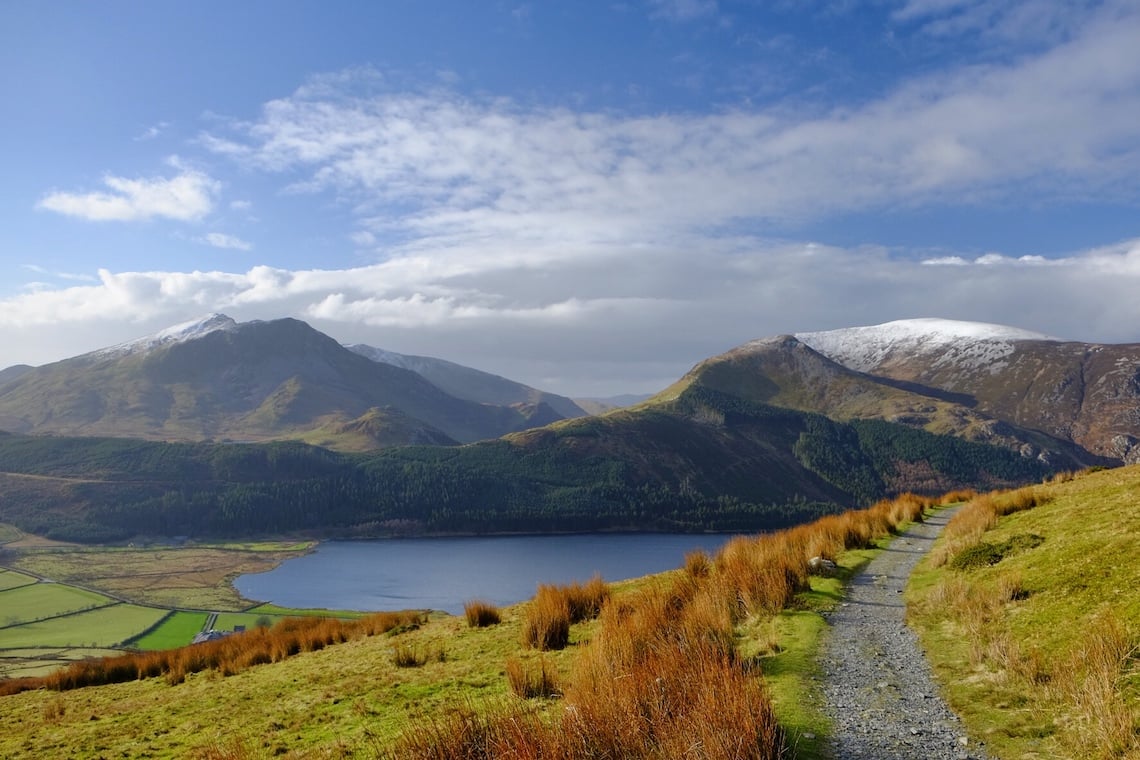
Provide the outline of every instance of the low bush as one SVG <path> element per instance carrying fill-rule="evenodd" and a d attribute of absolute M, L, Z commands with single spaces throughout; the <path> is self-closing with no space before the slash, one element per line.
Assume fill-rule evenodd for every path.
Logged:
<path fill-rule="evenodd" d="M 489 602 L 482 600 L 472 600 L 465 603 L 464 608 L 465 617 L 469 627 L 486 627 L 499 624 L 501 620 L 501 614 L 498 607 Z"/>
<path fill-rule="evenodd" d="M 559 696 L 561 691 L 557 673 L 544 657 L 539 660 L 536 667 L 529 667 L 517 658 L 509 658 L 506 664 L 505 671 L 512 693 L 523 699 L 548 698 Z"/>
<path fill-rule="evenodd" d="M 45 676 L 13 679 L 0 683 L 0 696 L 43 688 L 61 691 L 91 686 L 162 676 L 172 685 L 182 683 L 189 674 L 214 669 L 225 675 L 235 674 L 255 665 L 276 662 L 304 651 L 316 651 L 326 646 L 362 637 L 380 634 L 406 626 L 419 624 L 423 616 L 419 611 L 380 613 L 357 620 L 345 621 L 323 618 L 286 618 L 270 629 L 258 628 L 212 641 L 166 651 L 127 654 L 115 657 L 79 661 Z"/>

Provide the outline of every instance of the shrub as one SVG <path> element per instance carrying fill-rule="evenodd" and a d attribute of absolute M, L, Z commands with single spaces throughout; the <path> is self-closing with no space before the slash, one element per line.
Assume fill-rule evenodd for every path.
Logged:
<path fill-rule="evenodd" d="M 560 689 L 557 673 L 548 663 L 544 657 L 539 660 L 537 669 L 528 668 L 522 661 L 516 658 L 511 658 L 506 662 L 505 671 L 511 690 L 515 695 L 524 699 L 540 698 L 548 698 L 560 695 Z"/>
<path fill-rule="evenodd" d="M 465 617 L 469 627 L 487 627 L 501 622 L 501 615 L 498 607 L 489 602 L 481 600 L 471 600 L 464 604 Z"/>
<path fill-rule="evenodd" d="M 391 661 L 398 668 L 420 667 L 430 662 L 444 662 L 446 658 L 446 653 L 442 645 L 415 645 L 402 642 L 394 645 Z"/>
<path fill-rule="evenodd" d="M 565 648 L 569 641 L 569 634 L 571 622 L 571 611 L 567 595 L 557 587 L 546 585 L 539 585 L 537 593 L 527 608 L 522 635 L 524 645 L 541 650 L 555 650 Z"/>

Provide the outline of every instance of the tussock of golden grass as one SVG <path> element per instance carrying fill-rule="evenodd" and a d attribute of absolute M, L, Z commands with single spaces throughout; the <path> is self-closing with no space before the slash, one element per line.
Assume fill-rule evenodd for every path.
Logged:
<path fill-rule="evenodd" d="M 758 537 L 732 539 L 713 559 L 699 551 L 686 556 L 683 574 L 617 598 L 601 597 L 599 621 L 591 640 L 581 650 L 563 694 L 564 711 L 547 721 L 517 709 L 478 713 L 468 708 L 410 728 L 388 758 L 472 758 L 505 757 L 521 759 L 580 760 L 602 757 L 663 760 L 682 758 L 757 760 L 786 757 L 786 745 L 760 677 L 736 657 L 734 624 L 748 616 L 769 616 L 787 607 L 797 592 L 808 588 L 808 560 L 814 556 L 833 558 L 846 549 L 867 547 L 904 523 L 919 520 L 932 500 L 908 494 L 865 510 L 825 518 L 813 524 Z M 541 585 L 525 616 L 523 642 L 537 648 L 564 647 L 570 624 L 572 591 Z M 527 692 L 529 675 L 517 661 L 506 666 L 513 692 Z"/>
<path fill-rule="evenodd" d="M 527 609 L 522 631 L 522 641 L 525 646 L 541 650 L 555 650 L 565 648 L 568 643 L 571 621 L 570 607 L 567 597 L 557 586 L 539 585 L 538 591 Z"/>
<path fill-rule="evenodd" d="M 304 651 L 316 651 L 326 646 L 362 637 L 418 625 L 423 617 L 419 612 L 379 613 L 356 621 L 344 621 L 320 618 L 287 618 L 270 629 L 260 628 L 228 636 L 218 640 L 167 651 L 130 654 L 114 657 L 80 661 L 42 677 L 15 679 L 0 683 L 0 696 L 41 688 L 62 691 L 85 687 L 163 676 L 172 685 L 181 684 L 189 674 L 215 669 L 223 675 L 235 674 L 255 665 L 279 661 Z"/>
<path fill-rule="evenodd" d="M 610 597 L 611 593 L 609 587 L 600 576 L 595 575 L 589 582 L 583 585 L 576 582 L 561 588 L 561 592 L 565 595 L 569 606 L 571 623 L 576 623 L 596 618 L 600 613 L 604 604 Z"/>
<path fill-rule="evenodd" d="M 708 576 L 712 570 L 713 565 L 711 559 L 707 553 L 702 549 L 698 549 L 687 553 L 684 558 L 684 569 L 687 574 L 694 578 L 704 578 Z"/>
<path fill-rule="evenodd" d="M 985 532 L 995 527 L 1000 517 L 1033 508 L 1047 502 L 1050 496 L 1032 486 L 1011 491 L 997 492 L 977 496 L 968 502 L 948 524 L 944 532 L 943 540 L 931 553 L 929 561 L 933 568 L 941 567 L 961 552 L 978 544 Z"/>
<path fill-rule="evenodd" d="M 466 706 L 443 714 L 431 720 L 418 722 L 402 735 L 396 745 L 383 751 L 379 756 L 387 760 L 485 760 L 489 758 L 511 758 L 515 760 L 556 760 L 560 757 L 545 750 L 547 728 L 532 711 L 516 705 L 479 710 Z"/>
<path fill-rule="evenodd" d="M 527 609 L 522 635 L 524 645 L 541 650 L 555 650 L 564 648 L 569 642 L 570 625 L 597 617 L 610 596 L 610 588 L 600 577 L 596 576 L 584 586 L 576 582 L 565 586 L 539 585 L 537 594 Z"/>
<path fill-rule="evenodd" d="M 1090 758 L 1140 757 L 1140 737 L 1137 733 L 1136 716 L 1121 696 L 1121 681 L 1130 674 L 1135 674 L 1137 667 L 1138 639 L 1115 614 L 1105 613 L 1096 618 L 1086 637 L 1073 651 L 1067 662 L 1063 663 L 1051 685 L 1056 698 L 1070 707 L 1070 718 L 1074 724 L 1065 732 L 1069 743 L 1074 744 L 1079 740 L 1082 756 Z"/>
<path fill-rule="evenodd" d="M 391 660 L 394 665 L 401 668 L 420 667 L 430 662 L 444 662 L 446 658 L 446 652 L 442 645 L 414 645 L 399 641 L 393 648 Z"/>
<path fill-rule="evenodd" d="M 482 600 L 472 600 L 465 603 L 464 608 L 465 617 L 469 627 L 485 627 L 501 623 L 501 616 L 499 608 L 492 603 Z"/>
<path fill-rule="evenodd" d="M 517 658 L 511 658 L 506 661 L 505 671 L 512 693 L 523 699 L 548 698 L 561 694 L 561 688 L 556 670 L 549 664 L 545 658 L 540 659 L 534 667 L 530 667 Z"/>

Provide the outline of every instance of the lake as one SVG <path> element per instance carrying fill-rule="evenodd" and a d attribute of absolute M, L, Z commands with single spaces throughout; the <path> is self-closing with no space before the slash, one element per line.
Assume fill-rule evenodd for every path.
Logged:
<path fill-rule="evenodd" d="M 607 581 L 623 580 L 680 567 L 686 553 L 699 547 L 712 554 L 732 537 L 727 535 L 627 534 L 584 534 L 578 535 L 383 539 L 322 542 L 314 552 L 285 562 L 269 572 L 239 576 L 233 584 L 244 597 L 288 607 L 363 610 L 436 609 L 462 615 L 464 602 L 477 598 L 504 606 L 533 597 L 538 583 L 585 582 L 598 573 Z"/>

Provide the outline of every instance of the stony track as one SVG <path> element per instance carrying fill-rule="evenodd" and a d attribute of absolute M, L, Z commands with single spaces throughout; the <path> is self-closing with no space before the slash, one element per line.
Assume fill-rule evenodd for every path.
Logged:
<path fill-rule="evenodd" d="M 904 623 L 903 588 L 911 572 L 953 514 L 946 509 L 897 538 L 851 582 L 844 602 L 829 616 L 830 632 L 824 644 L 822 689 L 825 708 L 835 724 L 829 752 L 837 760 L 989 760 L 983 746 L 968 738 L 958 719 L 942 700 L 916 636 Z"/>

